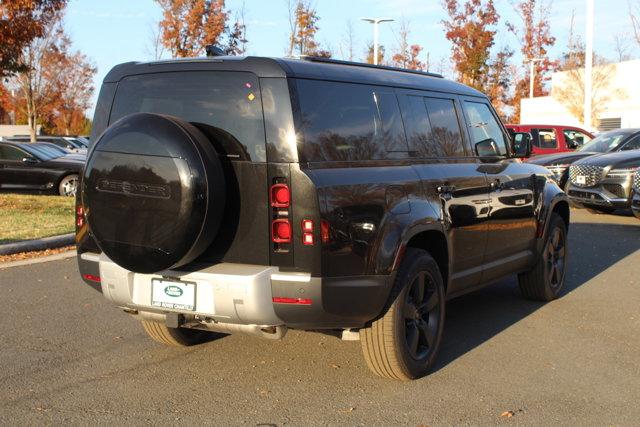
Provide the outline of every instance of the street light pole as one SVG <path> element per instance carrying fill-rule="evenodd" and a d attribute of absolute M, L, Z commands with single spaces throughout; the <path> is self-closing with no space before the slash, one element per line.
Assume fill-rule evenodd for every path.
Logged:
<path fill-rule="evenodd" d="M 391 22 L 395 20 L 388 18 L 361 18 L 361 20 L 368 22 L 373 24 L 373 39 L 374 37 L 373 44 L 373 61 L 374 65 L 378 65 L 379 38 L 379 29 L 378 27 L 380 23 L 387 22 Z"/>
<path fill-rule="evenodd" d="M 585 70 L 584 105 L 584 125 L 587 130 L 591 130 L 592 124 L 592 100 L 593 82 L 592 78 L 593 60 L 593 41 L 594 19 L 594 0 L 586 0 L 586 17 L 585 40 Z"/>
<path fill-rule="evenodd" d="M 529 58 L 524 61 L 530 63 L 530 83 L 529 98 L 533 98 L 534 96 L 534 90 L 535 68 L 535 62 L 540 62 L 544 60 L 544 58 Z"/>

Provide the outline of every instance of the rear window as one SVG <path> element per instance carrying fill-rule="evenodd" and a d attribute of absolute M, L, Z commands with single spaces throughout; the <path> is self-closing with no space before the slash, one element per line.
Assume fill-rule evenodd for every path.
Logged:
<path fill-rule="evenodd" d="M 301 160 L 310 162 L 319 161 L 345 161 L 396 158 L 393 153 L 406 153 L 408 149 L 397 99 L 392 89 L 356 84 L 306 80 L 298 80 L 297 85 L 301 114 L 300 124 L 303 138 L 300 148 Z"/>
<path fill-rule="evenodd" d="M 227 156 L 231 158 L 261 162 L 266 161 L 265 137 L 259 84 L 257 77 L 251 73 L 237 72 L 194 71 L 193 72 L 158 73 L 125 77 L 118 84 L 110 118 L 110 123 L 132 113 L 143 112 L 163 114 L 178 117 L 197 126 L 220 145 Z"/>

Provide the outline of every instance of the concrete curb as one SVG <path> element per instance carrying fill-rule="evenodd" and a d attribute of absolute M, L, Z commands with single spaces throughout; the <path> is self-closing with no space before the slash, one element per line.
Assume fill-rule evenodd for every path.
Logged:
<path fill-rule="evenodd" d="M 68 234 L 37 239 L 5 244 L 0 245 L 0 255 L 10 255 L 16 253 L 38 251 L 72 245 L 75 243 L 75 234 L 72 233 Z"/>
<path fill-rule="evenodd" d="M 14 261 L 10 262 L 0 263 L 0 271 L 13 267 L 23 266 L 37 264 L 54 261 L 62 260 L 74 257 L 76 256 L 76 250 L 71 250 L 63 253 L 40 257 L 30 258 L 22 260 Z"/>

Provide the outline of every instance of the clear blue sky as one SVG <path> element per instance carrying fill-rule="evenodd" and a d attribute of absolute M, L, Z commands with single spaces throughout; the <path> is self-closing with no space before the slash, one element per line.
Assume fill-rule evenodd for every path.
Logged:
<path fill-rule="evenodd" d="M 87 55 L 97 65 L 96 88 L 111 67 L 121 62 L 153 59 L 150 50 L 150 33 L 161 17 L 161 12 L 153 0 L 70 0 L 66 17 L 65 26 L 73 41 L 75 47 Z M 335 57 L 340 57 L 340 48 L 345 38 L 347 22 L 352 20 L 356 41 L 356 58 L 361 59 L 364 55 L 365 48 L 372 38 L 371 25 L 360 21 L 362 16 L 383 16 L 399 20 L 404 17 L 410 22 L 411 42 L 421 44 L 429 54 L 433 70 L 441 60 L 449 66 L 450 44 L 445 38 L 441 20 L 446 16 L 439 0 L 316 0 L 315 4 L 320 18 L 318 40 L 332 51 Z M 287 42 L 288 16 L 286 0 L 245 0 L 245 19 L 247 23 L 248 53 L 253 55 L 283 56 Z M 614 48 L 614 35 L 618 34 L 626 38 L 630 53 L 637 57 L 639 50 L 633 44 L 626 0 L 596 0 L 595 48 L 597 53 L 612 59 L 616 56 Z M 551 56 L 557 56 L 565 49 L 572 11 L 575 10 L 575 31 L 581 36 L 584 31 L 585 0 L 554 0 L 551 12 L 552 32 L 558 39 Z M 517 48 L 516 38 L 505 30 L 505 21 L 520 23 L 509 0 L 495 0 L 501 19 L 498 29 L 496 47 L 507 45 Z M 396 46 L 398 26 L 396 22 L 381 26 L 381 43 L 389 50 Z M 227 0 L 227 8 L 236 11 L 242 6 L 242 0 Z"/>

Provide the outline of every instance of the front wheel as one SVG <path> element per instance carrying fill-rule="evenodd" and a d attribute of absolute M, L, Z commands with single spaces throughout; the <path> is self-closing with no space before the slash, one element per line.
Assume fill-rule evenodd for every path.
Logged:
<path fill-rule="evenodd" d="M 409 248 L 399 269 L 390 299 L 391 304 L 384 316 L 376 320 L 369 326 L 360 330 L 360 340 L 367 365 L 378 376 L 407 381 L 425 376 L 435 362 L 442 337 L 445 317 L 445 295 L 442 275 L 435 260 L 425 250 Z"/>
<path fill-rule="evenodd" d="M 78 174 L 71 174 L 64 177 L 60 182 L 58 188 L 58 194 L 61 196 L 71 197 L 75 197 L 77 191 L 78 183 Z"/>
<path fill-rule="evenodd" d="M 556 213 L 552 213 L 549 224 L 547 235 L 541 252 L 538 256 L 536 265 L 529 271 L 518 275 L 519 286 L 524 297 L 528 299 L 540 301 L 550 301 L 557 298 L 563 286 L 565 277 L 567 261 L 567 228 L 563 219 Z"/>

